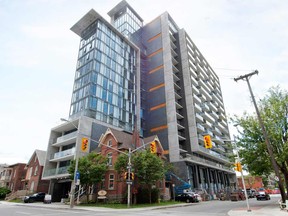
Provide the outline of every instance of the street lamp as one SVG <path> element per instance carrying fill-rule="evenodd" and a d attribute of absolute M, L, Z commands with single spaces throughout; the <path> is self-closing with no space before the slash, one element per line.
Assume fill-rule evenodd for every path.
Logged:
<path fill-rule="evenodd" d="M 75 154 L 75 158 L 76 162 L 75 163 L 75 167 L 73 179 L 71 183 L 70 196 L 70 208 L 73 208 L 75 203 L 74 204 L 75 200 L 74 200 L 75 198 L 75 189 L 76 187 L 75 180 L 78 169 L 78 160 L 79 162 L 78 153 L 79 149 L 78 151 L 79 146 L 78 148 L 77 144 L 77 140 L 78 136 L 76 139 L 75 149 L 76 147 Z M 78 127 L 72 122 L 66 119 L 62 118 L 59 120 L 70 123 L 77 129 L 78 133 Z"/>

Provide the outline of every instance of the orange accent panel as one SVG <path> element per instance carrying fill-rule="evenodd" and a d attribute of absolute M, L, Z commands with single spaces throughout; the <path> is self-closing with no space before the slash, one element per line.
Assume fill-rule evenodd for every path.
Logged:
<path fill-rule="evenodd" d="M 152 53 L 147 56 L 149 58 L 163 51 L 163 48 L 161 48 L 156 51 Z"/>
<path fill-rule="evenodd" d="M 161 84 L 160 84 L 149 89 L 149 92 L 156 90 L 166 85 L 163 83 Z"/>
<path fill-rule="evenodd" d="M 150 107 L 150 111 L 151 111 L 167 106 L 165 105 L 167 104 L 163 103 L 161 104 L 160 104 L 151 108 Z"/>
<path fill-rule="evenodd" d="M 165 66 L 161 65 L 153 69 L 148 72 L 150 74 L 156 72 L 158 70 L 159 70 Z"/>
<path fill-rule="evenodd" d="M 148 42 L 150 42 L 161 36 L 161 33 L 158 34 L 154 36 L 149 39 L 148 38 Z"/>
<path fill-rule="evenodd" d="M 161 125 L 163 126 L 156 127 L 151 129 L 150 132 L 153 132 L 166 129 L 169 127 L 166 125 Z"/>
<path fill-rule="evenodd" d="M 169 150 L 164 150 L 163 153 L 165 155 L 169 154 Z"/>

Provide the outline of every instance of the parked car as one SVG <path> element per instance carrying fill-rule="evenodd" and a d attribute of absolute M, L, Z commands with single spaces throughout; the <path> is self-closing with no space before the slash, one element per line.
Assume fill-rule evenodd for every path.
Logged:
<path fill-rule="evenodd" d="M 199 199 L 198 201 L 197 195 L 191 192 L 187 193 L 180 194 L 175 197 L 175 201 L 186 202 L 188 203 L 193 202 L 193 203 L 195 202 L 199 202 Z"/>
<path fill-rule="evenodd" d="M 29 196 L 25 196 L 24 198 L 24 202 L 26 203 L 30 203 L 38 201 L 43 202 L 45 197 L 45 193 L 41 192 L 37 193 L 34 194 Z"/>
<path fill-rule="evenodd" d="M 270 195 L 265 191 L 258 191 L 256 194 L 256 199 L 259 200 L 270 200 Z"/>
<path fill-rule="evenodd" d="M 247 194 L 248 198 L 255 198 L 256 194 L 256 190 L 254 189 L 246 189 Z"/>

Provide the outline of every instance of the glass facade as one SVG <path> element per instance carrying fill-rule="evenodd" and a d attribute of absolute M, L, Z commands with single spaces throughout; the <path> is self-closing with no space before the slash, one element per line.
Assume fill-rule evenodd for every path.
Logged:
<path fill-rule="evenodd" d="M 70 117 L 82 112 L 85 115 L 127 130 L 132 131 L 134 124 L 136 109 L 136 68 L 137 54 L 135 49 L 126 42 L 106 25 L 101 20 L 97 20 L 86 29 L 82 34 L 79 50 L 78 60 L 70 111 Z"/>
<path fill-rule="evenodd" d="M 117 12 L 119 13 L 114 16 L 114 26 L 123 34 L 128 36 L 132 34 L 142 27 L 142 21 L 138 19 L 138 17 L 127 7 L 125 7 L 124 11 Z"/>

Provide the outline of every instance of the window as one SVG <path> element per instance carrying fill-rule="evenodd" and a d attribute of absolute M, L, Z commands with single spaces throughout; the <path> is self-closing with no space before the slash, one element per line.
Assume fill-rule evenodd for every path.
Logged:
<path fill-rule="evenodd" d="M 113 190 L 114 188 L 114 174 L 110 174 L 109 177 L 109 182 L 108 189 Z"/>
<path fill-rule="evenodd" d="M 111 147 L 112 147 L 112 140 L 108 140 L 108 144 L 107 145 Z"/>
<path fill-rule="evenodd" d="M 37 165 L 34 171 L 34 175 L 37 175 L 38 169 L 38 165 Z"/>
<path fill-rule="evenodd" d="M 108 162 L 108 166 L 112 166 L 112 153 L 111 152 L 107 154 Z"/>
<path fill-rule="evenodd" d="M 29 172 L 28 180 L 29 179 L 30 179 L 32 175 L 33 171 L 33 167 L 30 167 Z"/>

